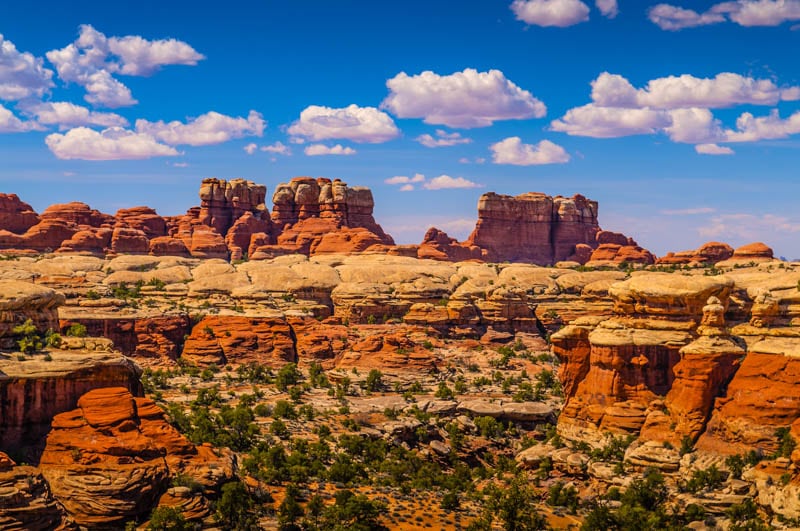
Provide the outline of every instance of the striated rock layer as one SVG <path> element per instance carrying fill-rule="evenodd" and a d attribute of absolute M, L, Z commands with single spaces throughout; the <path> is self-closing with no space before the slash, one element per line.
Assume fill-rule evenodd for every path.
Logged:
<path fill-rule="evenodd" d="M 39 466 L 55 497 L 77 524 L 92 528 L 115 528 L 127 521 L 147 514 L 167 487 L 171 477 L 179 473 L 187 475 L 207 490 L 215 490 L 233 476 L 233 459 L 230 451 L 222 451 L 219 457 L 207 446 L 196 447 L 166 422 L 163 411 L 150 399 L 133 397 L 126 388 L 109 387 L 91 391 L 80 397 L 77 408 L 55 416 Z"/>

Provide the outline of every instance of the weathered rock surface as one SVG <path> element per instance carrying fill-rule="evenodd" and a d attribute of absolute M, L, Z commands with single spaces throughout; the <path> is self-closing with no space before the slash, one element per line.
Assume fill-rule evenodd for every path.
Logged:
<path fill-rule="evenodd" d="M 55 496 L 77 524 L 89 527 L 113 527 L 149 512 L 165 489 L 170 478 L 173 474 L 190 472 L 192 478 L 214 489 L 233 474 L 231 455 L 223 451 L 223 457 L 217 457 L 210 451 L 200 451 L 166 422 L 160 409 L 149 399 L 133 397 L 126 388 L 111 387 L 89 391 L 78 400 L 78 408 L 55 416 L 39 465 Z M 211 473 L 197 474 L 199 468 Z"/>
<path fill-rule="evenodd" d="M 488 193 L 481 196 L 478 205 L 478 223 L 465 244 L 483 249 L 483 258 L 487 261 L 499 262 L 508 261 L 522 261 L 544 265 L 567 259 L 574 254 L 577 244 L 595 244 L 595 235 L 600 230 L 597 221 L 598 202 L 589 200 L 578 194 L 571 198 L 553 197 L 538 193 L 528 193 L 514 197 Z M 508 234 L 514 234 L 515 238 L 509 238 Z"/>
<path fill-rule="evenodd" d="M 46 361 L 43 354 L 37 354 L 23 360 L 12 358 L 0 359 L 0 450 L 7 451 L 14 450 L 25 444 L 35 444 L 50 428 L 50 423 L 55 415 L 75 407 L 80 396 L 93 389 L 107 387 L 123 387 L 135 394 L 142 394 L 141 385 L 139 381 L 140 369 L 130 360 L 117 353 L 90 350 L 85 343 L 82 349 L 70 350 L 48 350 L 51 361 Z M 108 347 L 100 342 L 92 346 Z"/>
<path fill-rule="evenodd" d="M 219 366 L 244 364 L 254 362 L 268 366 L 279 367 L 289 362 L 297 362 L 297 355 L 292 336 L 292 330 L 286 321 L 282 319 L 228 316 L 224 317 L 207 316 L 194 326 L 184 345 L 182 359 L 190 363 L 205 367 L 214 364 Z"/>
<path fill-rule="evenodd" d="M 16 234 L 22 234 L 40 221 L 39 217 L 30 205 L 24 202 L 15 194 L 0 194 L 0 228 Z"/>

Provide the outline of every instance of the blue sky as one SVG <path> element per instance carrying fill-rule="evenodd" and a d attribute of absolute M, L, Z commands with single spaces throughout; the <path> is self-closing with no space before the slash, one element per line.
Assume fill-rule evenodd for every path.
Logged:
<path fill-rule="evenodd" d="M 720 3 L 681 0 L 660 5 L 639 0 L 512 0 L 458 3 L 431 0 L 397 3 L 350 1 L 204 3 L 164 0 L 131 2 L 39 2 L 36 11 L 20 3 L 4 6 L 0 27 L 0 191 L 16 193 L 40 211 L 51 203 L 81 200 L 110 214 L 123 207 L 148 204 L 164 215 L 177 214 L 198 203 L 197 190 L 201 177 L 246 177 L 270 188 L 297 175 L 327 176 L 374 189 L 377 220 L 401 243 L 416 243 L 430 224 L 463 239 L 475 223 L 477 198 L 486 191 L 510 194 L 534 191 L 565 195 L 581 193 L 600 202 L 600 225 L 629 234 L 657 254 L 692 248 L 712 239 L 738 245 L 761 239 L 789 258 L 800 257 L 800 187 L 797 176 L 800 148 L 800 30 L 800 0 L 743 0 Z"/>

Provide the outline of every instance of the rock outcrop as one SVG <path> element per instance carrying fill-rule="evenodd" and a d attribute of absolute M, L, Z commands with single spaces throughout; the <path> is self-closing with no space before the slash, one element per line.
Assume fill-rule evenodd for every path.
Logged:
<path fill-rule="evenodd" d="M 184 345 L 182 359 L 192 364 L 204 367 L 212 365 L 223 366 L 230 364 L 235 366 L 254 362 L 268 366 L 279 367 L 287 363 L 297 361 L 291 329 L 285 320 L 279 319 L 229 316 L 223 317 L 207 316 L 194 326 Z"/>
<path fill-rule="evenodd" d="M 39 217 L 30 205 L 20 200 L 16 194 L 0 194 L 0 228 L 16 234 L 22 234 L 40 221 Z"/>
<path fill-rule="evenodd" d="M 483 257 L 486 261 L 501 262 L 529 262 L 542 265 L 546 265 L 567 259 L 574 254 L 578 244 L 595 244 L 595 237 L 600 228 L 597 221 L 598 203 L 578 194 L 569 199 L 559 196 L 553 197 L 539 193 L 527 193 L 515 197 L 495 194 L 490 192 L 481 196 L 478 205 L 478 223 L 466 243 L 483 249 Z"/>
<path fill-rule="evenodd" d="M 704 265 L 715 264 L 732 257 L 734 253 L 733 248 L 726 244 L 719 242 L 707 242 L 695 250 L 676 252 L 671 252 L 655 261 L 660 265 Z"/>
<path fill-rule="evenodd" d="M 163 411 L 150 400 L 132 396 L 126 388 L 109 387 L 91 391 L 81 396 L 75 409 L 55 416 L 39 466 L 54 495 L 78 525 L 89 527 L 118 527 L 126 521 L 143 516 L 150 511 L 166 488 L 171 477 L 179 473 L 187 475 L 211 492 L 233 476 L 233 461 L 230 451 L 221 451 L 220 458 L 208 447 L 195 447 L 165 421 Z"/>

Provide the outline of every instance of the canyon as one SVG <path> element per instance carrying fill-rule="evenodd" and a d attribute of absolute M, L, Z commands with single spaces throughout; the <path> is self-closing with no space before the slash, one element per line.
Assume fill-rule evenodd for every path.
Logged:
<path fill-rule="evenodd" d="M 477 476 L 454 487 L 464 465 L 509 486 L 510 468 L 535 494 L 532 502 L 551 527 L 581 527 L 598 503 L 616 511 L 621 502 L 612 495 L 657 470 L 671 495 L 669 510 L 683 518 L 700 506 L 704 517 L 691 522 L 693 528 L 710 529 L 738 524 L 736 511 L 749 505 L 771 526 L 789 528 L 800 518 L 800 450 L 794 450 L 800 427 L 800 264 L 775 259 L 770 248 L 758 242 L 736 249 L 717 241 L 657 258 L 630 237 L 599 228 L 597 203 L 579 195 L 568 198 L 531 193 L 515 197 L 486 193 L 479 199 L 477 227 L 463 243 L 432 227 L 418 246 L 397 245 L 374 219 L 372 192 L 334 180 L 300 177 L 277 187 L 271 214 L 265 206 L 266 188 L 243 180 L 205 179 L 200 188 L 200 205 L 177 217 L 162 217 L 147 207 L 125 208 L 112 217 L 81 203 L 56 205 L 39 214 L 14 195 L 0 195 L 0 471 L 0 527 L 11 529 L 115 529 L 131 522 L 145 530 L 149 517 L 167 509 L 205 529 L 223 524 L 225 494 L 235 485 L 271 511 L 258 513 L 258 526 L 271 529 L 284 524 L 286 500 L 296 496 L 308 516 L 314 495 L 331 511 L 337 494 L 349 487 L 388 507 L 380 522 L 395 529 L 462 528 L 492 519 L 488 491 L 476 495 Z M 574 512 L 547 494 L 557 487 L 576 492 Z M 418 462 L 427 483 L 386 467 Z M 318 451 L 319 471 L 300 457 Z M 345 465 L 361 467 L 357 474 L 344 474 Z"/>

